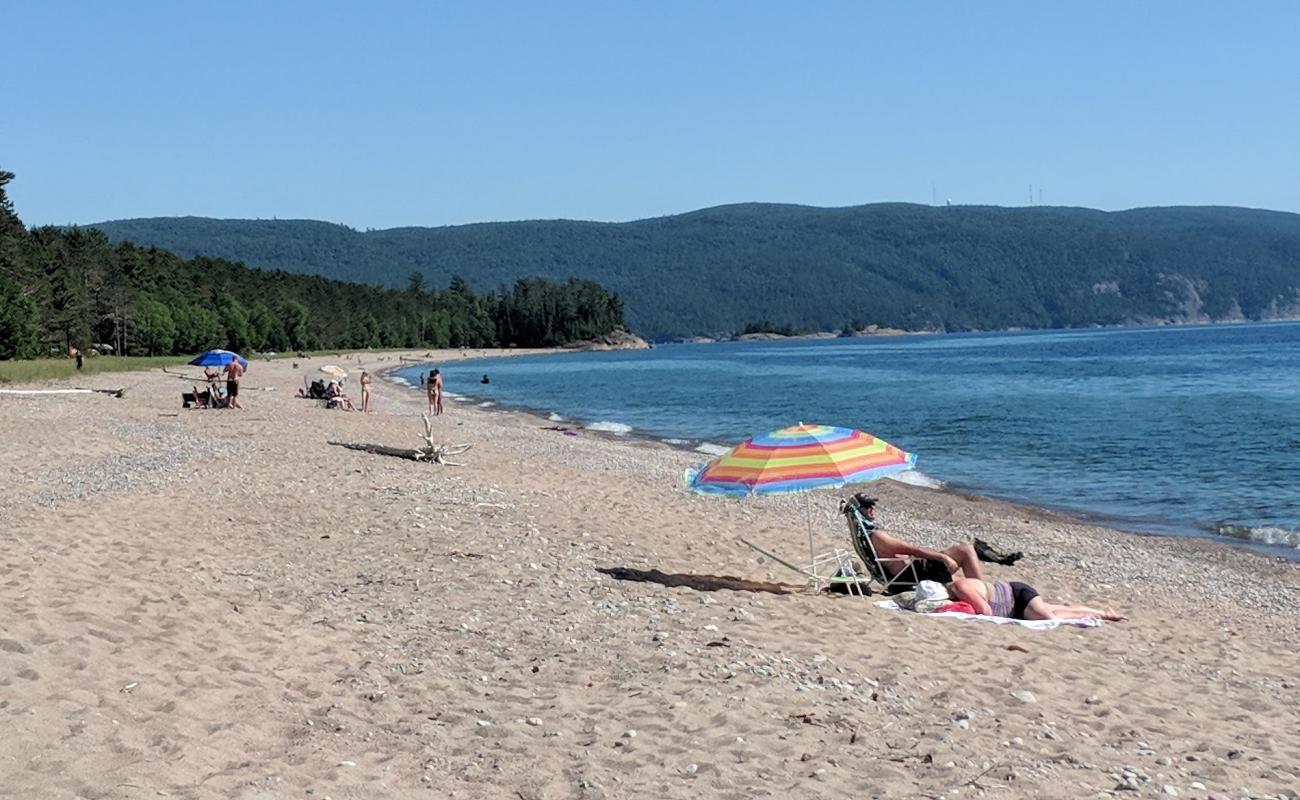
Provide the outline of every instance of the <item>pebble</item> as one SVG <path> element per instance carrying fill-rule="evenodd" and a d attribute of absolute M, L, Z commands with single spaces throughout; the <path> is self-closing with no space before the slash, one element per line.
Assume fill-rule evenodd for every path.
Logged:
<path fill-rule="evenodd" d="M 482 719 L 477 720 L 477 725 L 480 727 L 487 727 L 493 725 L 490 721 Z"/>
<path fill-rule="evenodd" d="M 686 766 L 685 770 L 687 774 L 692 775 L 696 774 L 699 768 L 697 764 L 691 763 Z"/>
<path fill-rule="evenodd" d="M 1027 690 L 1017 690 L 1010 693 L 1012 697 L 1025 703 L 1036 703 L 1037 701 L 1036 696 L 1031 692 Z"/>
<path fill-rule="evenodd" d="M 1163 786 L 1163 793 L 1170 796 L 1178 796 L 1179 792 L 1175 786 L 1167 784 Z"/>
<path fill-rule="evenodd" d="M 543 720 L 538 717 L 531 717 L 526 720 L 528 725 L 536 727 L 543 725 Z"/>

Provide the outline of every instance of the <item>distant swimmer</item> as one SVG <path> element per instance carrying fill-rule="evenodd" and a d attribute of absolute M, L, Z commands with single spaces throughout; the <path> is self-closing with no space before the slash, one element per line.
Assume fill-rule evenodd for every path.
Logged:
<path fill-rule="evenodd" d="M 490 384 L 490 382 L 489 378 L 487 374 L 484 374 L 481 379 L 480 383 L 483 384 Z"/>

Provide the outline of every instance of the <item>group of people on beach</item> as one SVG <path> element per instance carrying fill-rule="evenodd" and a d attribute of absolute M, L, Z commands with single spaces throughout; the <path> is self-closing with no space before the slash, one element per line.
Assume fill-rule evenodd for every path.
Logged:
<path fill-rule="evenodd" d="M 361 404 L 359 409 L 344 390 L 343 378 L 331 379 L 327 383 L 322 380 L 315 381 L 305 389 L 299 388 L 298 393 L 299 397 L 326 401 L 326 407 L 368 413 L 371 409 L 372 387 L 373 379 L 368 371 L 362 370 L 358 380 L 361 391 Z"/>
<path fill-rule="evenodd" d="M 239 384 L 247 368 L 234 358 L 219 371 L 209 366 L 204 368 L 204 378 L 208 386 L 206 390 L 200 390 L 197 385 L 192 386 L 192 401 L 200 407 L 213 408 L 228 408 L 242 410 L 243 407 L 239 401 Z M 223 392 L 222 376 L 226 378 Z"/>
<path fill-rule="evenodd" d="M 1111 608 L 1099 609 L 1083 605 L 1048 603 L 1033 586 L 1020 581 L 986 582 L 978 553 L 970 543 L 960 542 L 942 550 L 933 550 L 909 543 L 875 526 L 876 499 L 857 494 L 855 501 L 871 528 L 871 542 L 882 566 L 893 580 L 889 591 L 913 590 L 923 581 L 933 581 L 944 586 L 951 601 L 968 603 L 976 614 L 1026 620 L 1071 620 L 1095 618 L 1111 621 L 1121 621 L 1128 618 Z"/>

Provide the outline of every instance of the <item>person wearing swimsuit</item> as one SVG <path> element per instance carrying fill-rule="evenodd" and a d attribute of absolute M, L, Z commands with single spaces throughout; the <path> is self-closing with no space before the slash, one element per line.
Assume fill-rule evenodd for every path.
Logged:
<path fill-rule="evenodd" d="M 957 577 L 981 579 L 983 574 L 976 551 L 969 543 L 959 542 L 943 550 L 933 550 L 902 540 L 879 527 L 876 521 L 876 499 L 858 493 L 853 498 L 869 528 L 872 545 L 882 562 L 882 567 L 892 574 L 890 593 L 912 589 L 922 580 L 931 580 L 945 585 Z M 900 576 L 911 566 L 912 572 Z"/>
<path fill-rule="evenodd" d="M 984 581 L 970 578 L 959 578 L 948 585 L 949 594 L 956 600 L 970 603 L 980 615 L 1030 620 L 1078 619 L 1097 618 L 1110 621 L 1121 621 L 1128 618 L 1109 607 L 1103 610 L 1081 605 L 1052 604 L 1045 601 L 1036 589 L 1022 582 L 1000 582 L 991 584 Z"/>

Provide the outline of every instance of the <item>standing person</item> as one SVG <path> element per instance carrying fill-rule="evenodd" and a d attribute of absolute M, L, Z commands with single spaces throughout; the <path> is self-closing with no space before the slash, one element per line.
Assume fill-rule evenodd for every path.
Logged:
<path fill-rule="evenodd" d="M 443 380 L 439 369 L 434 368 L 428 378 L 429 395 L 432 413 L 440 416 L 443 412 Z"/>
<path fill-rule="evenodd" d="M 75 367 L 79 372 L 83 367 L 83 354 L 77 347 L 71 347 L 71 354 L 75 360 Z"/>
<path fill-rule="evenodd" d="M 369 412 L 369 405 L 371 394 L 371 385 L 372 381 L 371 377 L 367 371 L 363 370 L 359 379 L 361 390 L 361 412 Z"/>
<path fill-rule="evenodd" d="M 238 400 L 239 383 L 240 379 L 245 372 L 245 368 L 239 363 L 238 359 L 232 359 L 223 370 L 227 378 L 227 389 L 228 407 L 242 410 L 242 406 Z"/>

